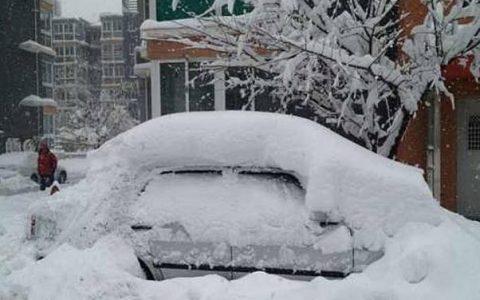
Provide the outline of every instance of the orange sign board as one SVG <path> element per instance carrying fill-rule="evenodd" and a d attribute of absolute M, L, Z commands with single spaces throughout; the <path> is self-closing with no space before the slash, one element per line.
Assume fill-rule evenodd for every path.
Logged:
<path fill-rule="evenodd" d="M 48 115 L 53 115 L 57 113 L 57 108 L 53 106 L 44 106 L 43 109 L 43 114 Z"/>

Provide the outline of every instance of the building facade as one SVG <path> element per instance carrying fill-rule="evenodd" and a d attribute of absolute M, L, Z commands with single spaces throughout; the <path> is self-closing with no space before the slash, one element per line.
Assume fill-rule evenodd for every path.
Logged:
<path fill-rule="evenodd" d="M 41 98 L 53 98 L 54 85 L 53 74 L 53 62 L 56 54 L 52 48 L 52 20 L 55 7 L 53 0 L 40 0 L 24 1 L 6 0 L 0 2 L 0 19 L 2 19 L 2 30 L 0 30 L 0 73 L 0 92 L 2 104 L 0 110 L 0 152 L 5 152 L 5 144 L 8 139 L 18 139 L 21 143 L 27 140 L 44 136 L 52 136 L 54 129 L 53 115 L 55 111 L 54 107 L 44 107 L 41 101 L 29 102 L 28 106 L 19 105 L 22 100 L 31 95 Z"/>
<path fill-rule="evenodd" d="M 87 32 L 89 25 L 88 21 L 78 18 L 55 18 L 53 21 L 54 34 L 53 45 L 57 55 L 55 62 L 55 98 L 62 108 L 68 108 L 76 105 L 80 99 L 84 100 L 88 96 L 89 82 L 90 84 L 88 71 L 90 46 L 87 40 Z"/>
<path fill-rule="evenodd" d="M 101 24 L 101 60 L 102 74 L 101 87 L 103 93 L 108 93 L 113 98 L 119 98 L 121 93 L 122 83 L 125 77 L 124 43 L 123 24 L 123 15 L 107 14 L 102 14 L 100 18 Z"/>
<path fill-rule="evenodd" d="M 55 82 L 55 99 L 58 104 L 58 113 L 56 118 L 57 136 L 57 144 L 65 149 L 73 149 L 72 140 L 67 138 L 62 133 L 64 128 L 69 126 L 72 121 L 72 115 L 76 112 L 78 108 L 87 105 L 91 105 L 99 100 L 100 92 L 100 76 L 101 72 L 100 63 L 100 25 L 92 25 L 84 19 L 68 17 L 56 17 L 53 21 L 53 45 L 57 55 L 54 66 Z"/>
<path fill-rule="evenodd" d="M 225 82 L 229 81 L 230 77 L 245 79 L 253 72 L 259 72 L 246 68 L 231 67 L 225 70 L 220 70 L 208 75 L 202 75 L 201 62 L 215 60 L 218 54 L 212 50 L 202 49 L 193 49 L 179 42 L 169 41 L 169 37 L 181 33 L 182 36 L 195 36 L 199 33 L 191 29 L 191 12 L 199 14 L 209 9 L 212 3 L 211 1 L 185 1 L 180 3 L 176 10 L 172 9 L 170 4 L 162 1 L 150 1 L 150 18 L 165 23 L 165 28 L 142 30 L 142 36 L 145 41 L 144 54 L 150 62 L 151 88 L 151 98 L 150 105 L 151 117 L 180 112 L 220 110 L 237 110 L 244 109 L 260 111 L 278 111 L 279 103 L 266 91 L 252 96 L 247 87 L 226 88 Z M 241 14 L 247 12 L 249 7 L 237 1 L 233 14 Z M 255 76 L 269 76 L 266 74 L 260 74 L 256 73 Z"/>
<path fill-rule="evenodd" d="M 125 106 L 134 118 L 139 119 L 140 117 L 139 96 L 141 96 L 138 78 L 134 71 L 136 59 L 136 47 L 140 45 L 140 34 L 139 29 L 142 21 L 137 6 L 130 3 L 128 7 L 124 7 L 122 15 L 108 14 L 101 15 L 101 58 L 102 78 L 101 82 L 102 94 L 101 101 L 112 101 Z"/>
<path fill-rule="evenodd" d="M 443 207 L 461 214 L 471 219 L 480 220 L 480 116 L 480 85 L 471 75 L 470 71 L 471 60 L 455 59 L 441 71 L 446 81 L 446 86 L 454 96 L 454 101 L 434 94 L 427 96 L 423 100 L 415 117 L 411 119 L 397 151 L 397 160 L 420 167 L 424 170 L 426 178 L 435 196 Z M 416 0 L 403 0 L 401 10 L 410 12 L 408 19 L 402 21 L 402 26 L 407 34 L 414 26 L 422 21 L 427 12 L 426 7 Z"/>

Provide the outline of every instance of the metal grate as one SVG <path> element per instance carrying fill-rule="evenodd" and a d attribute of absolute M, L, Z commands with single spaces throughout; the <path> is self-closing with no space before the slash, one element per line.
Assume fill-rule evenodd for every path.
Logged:
<path fill-rule="evenodd" d="M 469 116 L 468 131 L 468 150 L 480 150 L 480 115 Z"/>

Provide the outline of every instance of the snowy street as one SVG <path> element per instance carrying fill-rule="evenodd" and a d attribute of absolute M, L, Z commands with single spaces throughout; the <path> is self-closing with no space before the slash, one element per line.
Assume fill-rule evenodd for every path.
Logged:
<path fill-rule="evenodd" d="M 28 206 L 40 197 L 46 196 L 36 192 L 32 192 L 30 193 L 23 193 L 18 195 L 6 196 L 0 196 L 0 280 L 10 273 L 12 269 L 18 268 L 20 264 L 24 264 L 21 260 L 25 258 L 19 254 L 29 248 L 25 244 L 25 237 Z"/>

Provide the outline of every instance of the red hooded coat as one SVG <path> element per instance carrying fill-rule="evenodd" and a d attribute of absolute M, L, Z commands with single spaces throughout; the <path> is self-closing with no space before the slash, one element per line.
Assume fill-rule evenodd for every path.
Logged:
<path fill-rule="evenodd" d="M 47 148 L 43 148 L 39 150 L 38 163 L 38 174 L 41 176 L 52 176 L 55 171 L 57 167 L 57 159 L 55 155 Z"/>

